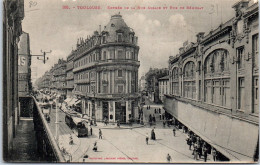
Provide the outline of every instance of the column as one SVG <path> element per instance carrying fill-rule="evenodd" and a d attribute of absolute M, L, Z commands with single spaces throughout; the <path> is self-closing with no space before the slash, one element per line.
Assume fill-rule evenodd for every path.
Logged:
<path fill-rule="evenodd" d="M 125 93 L 129 93 L 128 90 L 129 83 L 128 82 L 128 70 L 125 70 L 126 84 L 125 89 Z"/>
<path fill-rule="evenodd" d="M 126 122 L 130 121 L 129 120 L 129 114 L 131 114 L 131 111 L 129 109 L 129 104 L 128 106 L 129 102 L 130 101 L 126 101 Z"/>
<path fill-rule="evenodd" d="M 115 122 L 115 116 L 116 118 L 115 113 L 115 101 L 112 101 L 113 109 L 113 122 Z"/>

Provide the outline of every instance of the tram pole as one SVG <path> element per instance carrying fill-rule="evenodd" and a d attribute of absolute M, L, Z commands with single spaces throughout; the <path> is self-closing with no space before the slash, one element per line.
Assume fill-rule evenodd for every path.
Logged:
<path fill-rule="evenodd" d="M 58 131 L 59 127 L 58 116 L 58 103 L 57 98 L 55 99 L 56 103 L 56 123 L 55 121 L 56 127 L 56 139 L 58 143 L 59 136 L 59 132 Z"/>

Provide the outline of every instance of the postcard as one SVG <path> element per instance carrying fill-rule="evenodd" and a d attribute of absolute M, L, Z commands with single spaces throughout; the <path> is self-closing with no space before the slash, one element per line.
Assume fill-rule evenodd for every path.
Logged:
<path fill-rule="evenodd" d="M 2 5 L 3 21 L 3 112 L 3 161 L 10 163 L 16 162 L 25 163 L 163 163 L 258 163 L 259 153 L 259 46 L 258 35 L 259 31 L 258 0 L 90 0 L 4 0 Z"/>

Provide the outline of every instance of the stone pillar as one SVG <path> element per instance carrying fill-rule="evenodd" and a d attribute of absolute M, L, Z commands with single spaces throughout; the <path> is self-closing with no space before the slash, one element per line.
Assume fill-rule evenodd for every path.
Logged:
<path fill-rule="evenodd" d="M 125 70 L 126 83 L 125 88 L 125 93 L 129 93 L 128 90 L 129 83 L 128 82 L 128 70 Z"/>
<path fill-rule="evenodd" d="M 115 101 L 112 102 L 113 108 L 113 122 L 115 122 L 115 117 L 116 119 L 115 112 Z"/>
<path fill-rule="evenodd" d="M 129 120 L 129 114 L 131 114 L 131 110 L 129 108 L 132 106 L 129 106 L 129 101 L 126 101 L 126 122 L 130 121 Z"/>

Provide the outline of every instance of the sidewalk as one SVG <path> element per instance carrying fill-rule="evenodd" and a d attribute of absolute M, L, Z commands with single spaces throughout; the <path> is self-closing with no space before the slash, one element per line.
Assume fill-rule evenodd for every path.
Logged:
<path fill-rule="evenodd" d="M 128 124 L 120 124 L 120 127 L 118 127 L 116 123 L 110 123 L 107 125 L 106 125 L 102 122 L 96 122 L 98 128 L 103 129 L 131 129 L 145 127 L 145 125 L 137 124 L 135 123 L 131 125 L 133 126 L 131 126 Z"/>

